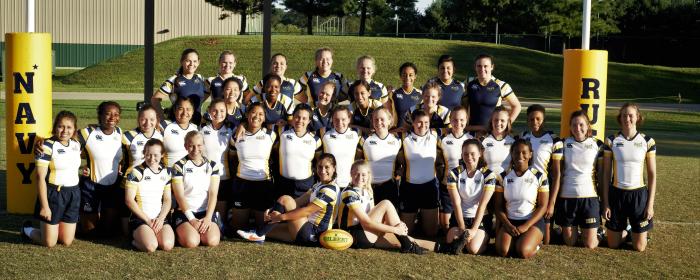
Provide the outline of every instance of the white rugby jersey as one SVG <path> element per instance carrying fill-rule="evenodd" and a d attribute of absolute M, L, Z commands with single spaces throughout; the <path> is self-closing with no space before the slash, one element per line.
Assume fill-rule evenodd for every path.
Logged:
<path fill-rule="evenodd" d="M 48 167 L 48 172 L 46 178 L 47 183 L 59 186 L 77 186 L 79 182 L 79 171 L 81 163 L 81 144 L 71 138 L 67 146 L 63 145 L 60 141 L 53 138 L 49 138 L 44 140 L 42 147 L 42 155 L 36 158 L 36 166 L 41 167 Z"/>
<path fill-rule="evenodd" d="M 482 140 L 482 144 L 485 150 L 483 157 L 489 169 L 497 173 L 500 173 L 509 169 L 511 159 L 510 152 L 511 145 L 514 143 L 514 138 L 509 135 L 505 136 L 502 140 L 497 140 L 491 133 Z"/>
<path fill-rule="evenodd" d="M 322 137 L 323 147 L 325 153 L 333 154 L 336 160 L 336 171 L 337 175 L 336 182 L 339 187 L 343 188 L 349 185 L 351 181 L 351 165 L 355 160 L 356 152 L 359 146 L 360 136 L 359 131 L 354 128 L 347 128 L 346 132 L 340 133 L 333 128 L 324 133 L 322 129 Z"/>
<path fill-rule="evenodd" d="M 401 147 L 401 141 L 395 135 L 390 133 L 383 139 L 379 137 L 375 132 L 370 135 L 362 138 L 360 141 L 365 159 L 370 163 L 372 174 L 372 184 L 380 184 L 390 180 L 394 176 L 396 160 Z"/>
<path fill-rule="evenodd" d="M 158 139 L 162 141 L 163 137 L 162 133 L 154 129 L 153 133 L 149 136 L 147 136 L 137 128 L 136 129 L 128 131 L 124 133 L 122 139 L 123 148 L 125 150 L 129 160 L 125 161 L 129 168 L 137 166 L 144 162 L 144 155 L 143 151 L 146 142 L 151 139 Z M 165 153 L 165 150 L 160 152 Z"/>
<path fill-rule="evenodd" d="M 280 175 L 288 179 L 297 180 L 302 180 L 313 176 L 312 162 L 317 151 L 320 151 L 322 144 L 320 137 L 315 132 L 307 131 L 303 136 L 299 137 L 291 126 L 279 127 L 278 132 L 280 136 L 278 144 L 279 168 Z"/>
<path fill-rule="evenodd" d="M 612 178 L 613 186 L 621 189 L 630 190 L 640 188 L 646 186 L 643 176 L 646 165 L 646 160 L 654 160 L 656 153 L 656 144 L 654 139 L 642 133 L 638 133 L 630 139 L 626 139 L 622 133 L 618 133 L 610 136 L 605 139 L 605 155 L 612 155 Z"/>
<path fill-rule="evenodd" d="M 307 216 L 307 220 L 315 225 L 322 231 L 326 231 L 332 227 L 335 219 L 334 215 L 336 215 L 336 206 L 339 195 L 339 187 L 333 183 L 325 184 L 319 182 L 306 192 L 310 194 L 308 203 L 317 205 L 321 209 Z"/>
<path fill-rule="evenodd" d="M 496 182 L 496 174 L 486 168 L 476 170 L 472 177 L 468 177 L 468 172 L 463 165 L 460 165 L 455 168 L 451 169 L 447 178 L 446 189 L 455 189 L 459 192 L 460 203 L 464 218 L 475 218 L 480 201 L 481 202 L 483 191 L 488 190 L 494 191 Z"/>
<path fill-rule="evenodd" d="M 204 157 L 201 165 L 197 165 L 187 156 L 174 164 L 173 168 L 172 183 L 182 183 L 184 190 L 184 196 L 189 207 L 188 209 L 180 209 L 183 211 L 192 211 L 196 213 L 206 211 L 208 200 L 208 193 L 212 177 L 219 177 L 219 172 L 218 165 Z"/>
<path fill-rule="evenodd" d="M 370 211 L 374 206 L 374 201 L 373 196 L 368 190 L 352 186 L 347 188 L 341 193 L 341 197 L 338 214 L 338 218 L 337 220 L 339 229 L 345 229 L 360 224 L 358 217 L 354 214 L 353 209 L 358 209 L 368 215 Z"/>
<path fill-rule="evenodd" d="M 582 198 L 597 197 L 596 187 L 596 165 L 602 163 L 602 142 L 592 137 L 590 137 L 581 142 L 576 141 L 574 137 L 567 137 L 565 140 L 555 143 L 555 150 L 552 157 L 556 160 L 561 160 L 560 166 L 562 170 L 559 196 L 563 198 Z"/>
<path fill-rule="evenodd" d="M 540 192 L 549 192 L 549 187 L 546 175 L 534 168 L 530 168 L 524 172 L 523 176 L 517 176 L 514 170 L 507 171 L 502 173 L 495 178 L 497 182 L 495 191 L 504 193 L 506 205 L 507 215 L 509 219 L 520 220 L 526 220 L 531 218 L 537 206 L 537 197 Z"/>
<path fill-rule="evenodd" d="M 458 166 L 460 161 L 462 157 L 462 146 L 463 142 L 474 137 L 470 134 L 465 132 L 462 136 L 456 138 L 450 129 L 443 129 L 442 138 L 441 136 L 440 146 L 442 150 L 442 154 L 446 165 L 443 183 L 446 182 L 450 171 Z"/>
<path fill-rule="evenodd" d="M 539 137 L 535 137 L 530 131 L 526 131 L 520 136 L 524 139 L 531 143 L 533 151 L 533 167 L 543 173 L 548 174 L 548 170 L 553 151 L 554 151 L 554 144 L 559 141 L 558 137 L 550 131 L 543 132 L 545 133 Z"/>
<path fill-rule="evenodd" d="M 162 201 L 164 192 L 170 192 L 171 188 L 171 176 L 170 172 L 166 167 L 161 165 L 159 170 L 155 171 L 144 165 L 140 165 L 131 169 L 131 171 L 127 176 L 126 189 L 136 189 L 136 201 L 140 209 L 147 215 L 149 219 L 155 219 L 160 213 L 162 209 Z"/>
<path fill-rule="evenodd" d="M 236 153 L 238 160 L 237 177 L 250 181 L 256 181 L 271 180 L 269 161 L 273 146 L 277 136 L 272 130 L 262 127 L 256 133 L 247 132 L 240 138 L 234 140 L 234 145 L 230 147 L 231 151 Z"/>
<path fill-rule="evenodd" d="M 235 128 L 232 128 L 225 124 L 222 125 L 218 130 L 213 127 L 211 123 L 209 123 L 199 129 L 202 134 L 205 149 L 204 152 L 205 157 L 213 161 L 219 165 L 220 177 L 221 180 L 225 180 L 230 179 L 228 157 L 228 148 L 232 142 L 232 139 Z"/>
<path fill-rule="evenodd" d="M 185 143 L 185 135 L 191 131 L 199 131 L 196 125 L 191 123 L 184 129 L 180 127 L 180 125 L 174 122 L 164 120 L 160 122 L 163 129 L 163 141 L 166 151 L 165 163 L 167 167 L 172 167 L 174 163 L 178 161 L 187 155 L 187 151 L 184 145 Z"/>
<path fill-rule="evenodd" d="M 438 143 L 440 140 L 435 130 L 431 130 L 423 136 L 419 136 L 412 132 L 404 134 L 402 138 L 403 150 L 405 158 L 406 168 L 405 166 L 406 172 L 405 180 L 410 183 L 415 184 L 422 184 L 434 179 L 436 174 L 435 167 L 437 156 Z"/>
<path fill-rule="evenodd" d="M 111 185 L 115 183 L 118 177 L 119 169 L 119 164 L 122 158 L 122 132 L 120 128 L 116 127 L 110 135 L 105 134 L 99 127 L 88 127 L 80 130 L 79 137 L 79 142 L 88 154 L 87 160 L 87 164 L 90 169 L 90 180 L 101 185 Z"/>

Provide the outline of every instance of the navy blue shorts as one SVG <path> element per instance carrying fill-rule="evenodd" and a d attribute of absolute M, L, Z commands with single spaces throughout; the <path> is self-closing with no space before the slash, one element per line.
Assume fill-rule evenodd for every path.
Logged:
<path fill-rule="evenodd" d="M 280 175 L 279 177 L 275 178 L 275 182 L 277 193 L 273 199 L 276 199 L 283 195 L 288 195 L 294 198 L 297 198 L 305 194 L 308 190 L 312 188 L 314 183 L 314 177 L 312 176 L 308 178 L 300 180 L 297 180 L 286 178 Z"/>
<path fill-rule="evenodd" d="M 80 211 L 84 213 L 89 213 L 91 214 L 98 213 L 106 209 L 119 209 L 119 203 L 124 204 L 125 197 L 123 192 L 123 188 L 120 192 L 120 183 L 119 178 L 113 185 L 103 185 L 93 182 L 87 177 L 80 176 L 81 205 Z"/>
<path fill-rule="evenodd" d="M 59 188 L 55 185 L 47 184 L 47 197 L 49 209 L 51 210 L 51 220 L 45 220 L 39 215 L 41 208 L 41 204 L 38 198 L 35 203 L 34 217 L 48 224 L 53 225 L 59 224 L 59 222 L 70 223 L 77 223 L 79 219 L 79 213 L 81 196 L 79 186 L 63 187 Z"/>
<path fill-rule="evenodd" d="M 172 223 L 174 226 L 176 228 L 185 223 L 189 221 L 184 213 L 185 212 L 179 211 L 181 210 L 177 210 L 173 213 L 172 218 Z M 197 212 L 193 213 L 196 219 L 201 219 L 205 217 L 206 213 L 206 211 L 200 211 L 202 212 Z M 217 215 L 212 215 L 211 221 L 217 224 L 218 224 L 218 222 Z"/>
<path fill-rule="evenodd" d="M 439 186 L 440 209 L 440 213 L 446 213 L 450 214 L 454 211 L 450 195 L 445 184 L 440 183 Z"/>
<path fill-rule="evenodd" d="M 439 207 L 439 195 L 437 178 L 422 184 L 413 184 L 403 180 L 399 191 L 400 207 L 400 211 L 403 213 L 417 213 L 419 209 L 435 209 Z"/>
<path fill-rule="evenodd" d="M 233 190 L 233 182 L 234 180 L 229 178 L 229 179 L 224 180 L 220 180 L 220 182 L 217 195 L 217 201 L 222 202 L 226 202 L 231 198 Z"/>
<path fill-rule="evenodd" d="M 346 229 L 345 230 L 349 233 L 350 233 L 353 238 L 353 243 L 351 247 L 357 249 L 367 249 L 372 248 L 374 247 L 374 243 L 372 243 L 368 240 L 365 232 L 363 228 L 359 223 L 358 225 L 352 226 Z"/>
<path fill-rule="evenodd" d="M 544 236 L 545 230 L 545 224 L 544 219 L 540 219 L 532 226 L 540 230 L 540 231 Z M 512 225 L 516 227 L 523 224 L 527 222 L 529 220 L 516 220 L 508 218 L 510 219 L 508 219 Z"/>
<path fill-rule="evenodd" d="M 150 225 L 141 219 L 134 216 L 130 216 L 128 224 L 129 231 L 133 236 L 133 232 L 140 226 L 145 225 L 150 228 Z M 166 218 L 164 221 L 163 226 L 168 225 L 170 224 L 168 219 Z"/>
<path fill-rule="evenodd" d="M 233 203 L 232 207 L 238 209 L 251 209 L 259 211 L 264 211 L 271 207 L 276 198 L 275 197 L 275 188 L 272 181 L 267 180 L 265 181 L 250 181 L 236 177 L 235 181 L 232 198 L 231 200 Z"/>
<path fill-rule="evenodd" d="M 303 246 L 312 247 L 317 247 L 320 245 L 319 240 L 320 235 L 324 232 L 320 230 L 317 226 L 310 222 L 306 222 L 300 229 L 295 239 L 295 244 Z"/>
<path fill-rule="evenodd" d="M 611 210 L 611 219 L 606 222 L 607 229 L 618 232 L 625 230 L 629 222 L 632 233 L 641 233 L 649 231 L 653 228 L 653 219 L 646 221 L 644 212 L 648 201 L 648 188 L 645 187 L 633 190 L 623 190 L 610 185 L 609 194 L 609 206 Z"/>
<path fill-rule="evenodd" d="M 465 218 L 467 217 L 463 218 L 463 219 L 465 226 L 466 229 L 470 229 L 473 227 L 475 218 Z M 479 224 L 478 229 L 485 230 L 486 230 L 485 223 L 487 217 L 486 215 L 482 218 L 482 222 Z M 491 218 L 490 216 L 487 218 Z M 489 221 L 491 220 L 489 219 L 488 219 Z"/>
<path fill-rule="evenodd" d="M 559 198 L 556 204 L 555 217 L 555 222 L 562 227 L 567 227 L 578 226 L 585 229 L 596 228 L 600 227 L 600 203 L 597 197 L 592 197 L 590 198 Z"/>
<path fill-rule="evenodd" d="M 372 184 L 374 199 L 375 203 L 381 202 L 383 200 L 389 200 L 394 206 L 394 207 L 398 209 L 399 203 L 399 190 L 396 181 L 392 180 L 389 180 L 385 182 L 378 184 Z"/>

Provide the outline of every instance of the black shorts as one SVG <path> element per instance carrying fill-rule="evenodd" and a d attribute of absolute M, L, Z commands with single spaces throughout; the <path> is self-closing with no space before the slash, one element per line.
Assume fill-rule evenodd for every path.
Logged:
<path fill-rule="evenodd" d="M 592 197 L 588 198 L 560 198 L 557 200 L 555 214 L 555 222 L 562 227 L 578 226 L 585 229 L 596 228 L 600 227 L 600 204 L 597 197 Z"/>
<path fill-rule="evenodd" d="M 218 190 L 217 197 L 217 201 L 220 202 L 226 202 L 231 198 L 233 190 L 233 184 L 234 180 L 229 178 L 229 179 L 224 180 L 220 180 L 219 188 Z"/>
<path fill-rule="evenodd" d="M 648 188 L 645 187 L 633 190 L 623 190 L 616 187 L 610 186 L 609 193 L 609 206 L 611 210 L 611 218 L 606 223 L 607 229 L 618 232 L 624 231 L 628 224 L 628 219 L 633 233 L 641 233 L 649 231 L 653 228 L 653 219 L 646 221 L 644 212 L 648 201 Z"/>
<path fill-rule="evenodd" d="M 545 224 L 544 219 L 539 219 L 533 226 L 533 227 L 538 228 L 543 235 L 545 234 Z M 523 224 L 527 222 L 529 220 L 516 220 L 508 218 L 508 219 L 512 225 L 516 227 Z"/>
<path fill-rule="evenodd" d="M 80 176 L 81 204 L 80 211 L 84 213 L 88 213 L 92 214 L 101 212 L 105 209 L 119 209 L 119 203 L 124 204 L 124 197 L 123 188 L 121 192 L 120 182 L 119 178 L 113 185 L 103 185 L 92 182 L 88 177 Z"/>
<path fill-rule="evenodd" d="M 320 235 L 324 232 L 320 230 L 317 226 L 310 222 L 306 222 L 300 229 L 295 239 L 294 243 L 298 245 L 310 247 L 317 247 L 320 245 L 319 240 Z"/>
<path fill-rule="evenodd" d="M 475 218 L 465 218 L 467 217 L 463 218 L 463 219 L 465 226 L 466 229 L 471 229 L 474 224 L 474 222 Z M 484 217 L 483 216 L 482 221 L 478 227 L 478 229 L 485 230 L 486 230 L 485 223 L 487 217 L 485 214 Z M 490 224 L 490 218 L 491 218 L 489 215 L 488 220 Z"/>
<path fill-rule="evenodd" d="M 277 193 L 274 199 L 278 198 L 283 195 L 288 195 L 294 198 L 297 198 L 305 194 L 308 190 L 312 188 L 314 183 L 314 177 L 312 176 L 308 178 L 300 180 L 296 180 L 283 177 L 284 176 L 280 176 L 275 178 L 275 182 Z"/>
<path fill-rule="evenodd" d="M 235 178 L 233 193 L 231 201 L 233 202 L 232 207 L 238 209 L 253 209 L 259 211 L 264 211 L 271 207 L 275 199 L 275 189 L 272 181 L 267 180 L 263 181 L 250 181 L 239 178 Z"/>
<path fill-rule="evenodd" d="M 383 200 L 389 200 L 394 206 L 394 207 L 398 209 L 399 203 L 399 192 L 397 183 L 393 180 L 389 180 L 385 182 L 378 184 L 372 184 L 373 191 L 374 197 L 374 201 L 377 203 Z"/>
<path fill-rule="evenodd" d="M 440 211 L 440 213 L 452 213 L 453 211 L 453 207 L 450 195 L 445 184 L 440 183 L 439 186 Z"/>
<path fill-rule="evenodd" d="M 403 180 L 399 191 L 400 209 L 401 213 L 417 213 L 419 209 L 435 209 L 439 207 L 439 203 L 438 184 L 437 179 L 432 179 L 432 180 L 422 184 L 413 184 Z"/>
<path fill-rule="evenodd" d="M 150 228 L 150 225 L 141 219 L 134 216 L 130 216 L 128 224 L 129 231 L 133 237 L 133 233 L 140 225 L 145 225 Z M 164 221 L 163 226 L 168 225 L 170 224 L 169 220 L 166 218 Z"/>
<path fill-rule="evenodd" d="M 366 234 L 364 230 L 360 224 L 357 225 L 353 226 L 352 226 L 346 229 L 347 232 L 350 233 L 353 238 L 353 243 L 351 247 L 357 249 L 366 249 L 373 248 L 375 243 L 371 243 L 367 238 Z"/>
<path fill-rule="evenodd" d="M 59 222 L 70 223 L 77 223 L 79 219 L 79 213 L 81 196 L 79 186 L 63 187 L 59 188 L 55 185 L 47 184 L 47 197 L 49 209 L 51 210 L 51 220 L 46 220 L 40 217 L 41 203 L 38 198 L 36 199 L 34 213 L 34 217 L 48 224 L 53 225 L 59 224 Z"/>
<path fill-rule="evenodd" d="M 173 213 L 172 218 L 172 220 L 170 224 L 174 225 L 174 229 L 185 223 L 189 221 L 184 213 L 185 212 L 179 211 L 181 210 L 177 210 Z M 197 212 L 193 213 L 196 219 L 201 219 L 205 217 L 206 213 L 206 211 L 200 211 L 202 212 Z M 218 224 L 218 222 L 217 215 L 212 215 L 211 221 L 217 224 Z"/>

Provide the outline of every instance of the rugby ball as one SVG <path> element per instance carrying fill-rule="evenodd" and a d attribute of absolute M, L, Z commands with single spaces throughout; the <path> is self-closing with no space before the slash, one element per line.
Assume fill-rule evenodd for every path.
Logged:
<path fill-rule="evenodd" d="M 324 248 L 336 250 L 344 250 L 350 247 L 353 243 L 353 238 L 351 234 L 343 230 L 339 229 L 331 229 L 324 232 L 320 235 L 320 243 Z"/>

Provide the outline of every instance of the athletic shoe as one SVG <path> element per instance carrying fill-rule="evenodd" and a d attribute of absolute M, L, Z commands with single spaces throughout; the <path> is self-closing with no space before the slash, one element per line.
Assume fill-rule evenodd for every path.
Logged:
<path fill-rule="evenodd" d="M 20 228 L 20 236 L 22 241 L 25 242 L 32 242 L 31 237 L 26 234 L 24 229 L 27 228 L 31 228 L 32 226 L 32 222 L 29 220 L 25 220 Z"/>
<path fill-rule="evenodd" d="M 605 228 L 601 227 L 599 227 L 597 231 L 597 239 L 601 242 L 606 239 L 606 232 Z"/>
<path fill-rule="evenodd" d="M 261 236 L 258 236 L 254 230 L 249 231 L 237 230 L 237 234 L 242 238 L 246 240 L 254 242 L 263 243 L 265 240 L 265 235 Z"/>
<path fill-rule="evenodd" d="M 218 227 L 219 227 L 221 234 L 221 236 L 225 236 L 225 226 L 223 222 L 223 219 L 221 219 L 221 216 L 219 212 L 215 212 L 214 215 L 214 219 L 216 222 Z"/>
<path fill-rule="evenodd" d="M 423 255 L 427 250 L 419 246 L 416 242 L 412 242 L 410 246 L 408 248 L 402 249 L 399 251 L 402 253 L 410 253 L 412 254 Z"/>

